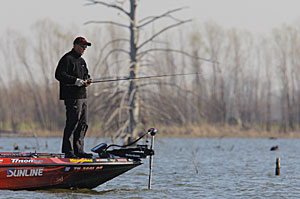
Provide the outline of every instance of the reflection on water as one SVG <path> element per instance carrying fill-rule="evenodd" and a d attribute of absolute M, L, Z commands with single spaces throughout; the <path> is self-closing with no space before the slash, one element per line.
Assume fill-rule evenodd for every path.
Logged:
<path fill-rule="evenodd" d="M 148 163 L 149 159 L 144 160 L 144 164 L 92 190 L 85 189 L 73 190 L 66 190 L 58 189 L 39 191 L 12 191 L 4 190 L 0 191 L 0 198 L 92 198 L 178 198 L 294 198 L 298 198 L 300 194 L 300 160 L 299 155 L 300 143 L 300 139 L 280 139 L 276 140 L 264 139 L 173 139 L 157 139 L 155 146 L 155 153 L 153 169 L 152 183 L 152 190 L 147 190 L 148 176 Z M 13 151 L 14 142 L 18 144 L 21 151 L 54 152 L 60 152 L 61 138 L 1 138 L 1 151 Z M 104 141 L 100 139 L 87 138 L 85 147 L 86 151 L 99 143 Z M 278 156 L 281 160 L 281 176 L 275 176 L 275 161 Z M 270 151 L 270 147 L 279 145 L 279 150 L 275 151 Z"/>

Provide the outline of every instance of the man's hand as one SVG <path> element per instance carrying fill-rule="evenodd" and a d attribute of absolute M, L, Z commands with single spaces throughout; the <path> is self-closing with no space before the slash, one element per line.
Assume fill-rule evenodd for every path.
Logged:
<path fill-rule="evenodd" d="M 75 82 L 75 85 L 79 87 L 80 87 L 86 84 L 86 82 L 84 80 L 77 78 Z"/>
<path fill-rule="evenodd" d="M 91 78 L 85 81 L 85 84 L 86 82 L 85 86 L 89 86 L 92 82 L 93 79 Z"/>

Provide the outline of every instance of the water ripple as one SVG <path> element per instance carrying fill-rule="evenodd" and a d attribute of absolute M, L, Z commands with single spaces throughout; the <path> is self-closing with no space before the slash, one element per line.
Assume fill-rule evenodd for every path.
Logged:
<path fill-rule="evenodd" d="M 300 176 L 299 139 L 279 139 L 275 140 L 263 139 L 171 139 L 160 139 L 155 146 L 156 153 L 154 157 L 152 184 L 152 190 L 147 189 L 148 183 L 149 159 L 144 160 L 144 164 L 92 190 L 85 189 L 73 190 L 61 190 L 57 189 L 44 191 L 12 191 L 4 190 L 0 191 L 0 198 L 27 198 L 89 198 L 93 199 L 100 198 L 106 198 L 110 199 L 121 198 L 134 198 L 138 199 L 147 198 L 184 198 L 182 199 L 191 198 L 252 198 L 299 198 L 300 192 Z M 36 147 L 38 142 L 39 151 L 44 152 L 59 152 L 61 140 L 61 138 L 1 138 L 2 142 L 3 151 L 12 151 L 13 143 L 16 141 L 22 150 L 25 146 Z M 277 157 L 281 157 L 281 176 L 275 176 L 275 161 Z M 86 149 L 92 148 L 95 143 L 93 138 L 86 138 Z M 280 146 L 280 150 L 276 151 L 270 151 L 270 147 L 276 145 Z M 47 149 L 44 143 L 47 143 Z"/>

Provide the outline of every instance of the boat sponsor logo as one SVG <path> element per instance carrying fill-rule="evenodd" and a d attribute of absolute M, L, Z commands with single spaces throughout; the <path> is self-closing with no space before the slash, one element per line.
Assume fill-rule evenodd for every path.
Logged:
<path fill-rule="evenodd" d="M 93 159 L 70 159 L 70 162 L 93 162 Z"/>
<path fill-rule="evenodd" d="M 0 163 L 3 163 L 3 159 L 0 159 Z"/>
<path fill-rule="evenodd" d="M 44 168 L 24 169 L 9 168 L 7 171 L 7 175 L 8 179 L 10 177 L 36 177 L 43 176 Z"/>
<path fill-rule="evenodd" d="M 11 162 L 14 163 L 32 163 L 35 162 L 31 159 L 11 159 Z"/>
<path fill-rule="evenodd" d="M 108 162 L 110 160 L 106 159 L 96 159 L 96 162 Z"/>
<path fill-rule="evenodd" d="M 10 160 L 12 161 L 10 162 L 15 163 L 41 163 L 44 161 L 42 160 L 25 159 L 19 159 L 15 158 Z M 1 164 L 1 159 L 0 162 Z"/>

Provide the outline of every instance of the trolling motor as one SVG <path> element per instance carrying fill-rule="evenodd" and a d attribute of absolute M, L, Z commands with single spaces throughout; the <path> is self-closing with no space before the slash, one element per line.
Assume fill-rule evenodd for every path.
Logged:
<path fill-rule="evenodd" d="M 151 135 L 152 139 L 153 140 L 156 133 L 157 133 L 157 129 L 153 128 L 149 128 L 147 132 L 134 141 L 126 145 L 121 146 L 119 145 L 114 144 L 108 145 L 106 143 L 102 143 L 92 148 L 91 151 L 98 154 L 100 158 L 111 158 L 115 156 L 127 158 L 130 158 L 136 160 L 140 160 L 141 158 L 145 158 L 148 156 L 152 157 L 153 154 L 154 156 L 154 151 L 151 147 L 149 150 L 148 145 L 138 145 L 135 147 L 129 148 L 125 148 L 134 144 L 147 135 Z M 107 150 L 111 147 L 119 147 L 120 149 Z"/>
<path fill-rule="evenodd" d="M 153 157 L 151 157 L 155 154 L 151 155 L 150 154 L 149 165 L 149 176 L 148 185 L 148 189 L 151 189 L 152 173 L 153 161 Z M 157 132 L 157 129 L 153 128 L 149 128 L 151 129 L 148 129 L 148 133 L 150 133 L 151 137 L 151 143 L 150 150 L 154 151 L 153 150 L 154 146 L 154 137 Z"/>

